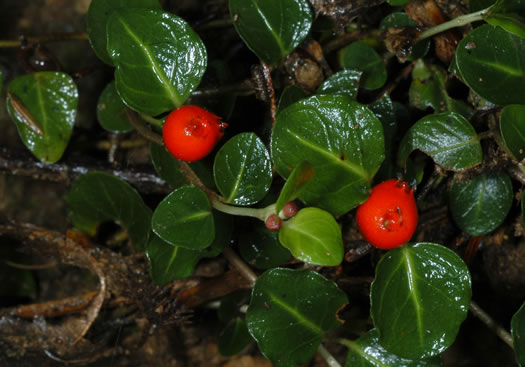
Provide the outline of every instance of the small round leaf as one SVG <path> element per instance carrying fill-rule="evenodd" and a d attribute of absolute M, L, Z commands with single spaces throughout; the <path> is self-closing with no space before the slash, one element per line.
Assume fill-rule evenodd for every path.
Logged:
<path fill-rule="evenodd" d="M 107 85 L 98 99 L 97 108 L 97 118 L 101 126 L 106 130 L 115 133 L 125 133 L 133 130 L 133 128 L 128 121 L 126 113 L 126 108 L 116 90 L 114 80 Z"/>
<path fill-rule="evenodd" d="M 20 138 L 26 147 L 41 161 L 45 163 L 53 163 L 59 160 L 62 156 L 71 136 L 76 116 L 79 97 L 77 87 L 73 79 L 67 74 L 60 72 L 38 72 L 18 77 L 8 84 L 7 110 L 11 119 L 15 122 Z"/>
<path fill-rule="evenodd" d="M 514 35 L 498 27 L 485 24 L 475 29 L 462 39 L 457 48 L 456 55 L 457 68 L 466 84 L 476 93 L 490 102 L 500 105 L 524 103 L 525 95 L 525 84 L 523 80 L 525 76 L 525 63 L 523 59 L 525 52 L 525 39 Z"/>
<path fill-rule="evenodd" d="M 303 161 L 309 161 L 315 169 L 315 176 L 300 197 L 307 204 L 325 209 L 338 216 L 350 210 L 367 199 L 371 180 L 384 159 L 384 142 L 382 124 L 368 108 L 344 95 L 319 95 L 304 99 L 288 107 L 277 116 L 272 135 L 271 151 L 272 159 L 279 174 L 285 178 L 289 176 L 294 168 Z"/>
<path fill-rule="evenodd" d="M 251 334 L 257 342 L 262 353 L 278 367 L 285 366 L 295 366 L 307 362 L 316 352 L 325 332 L 336 328 L 341 325 L 337 318 L 337 312 L 347 301 L 347 297 L 333 282 L 326 279 L 318 273 L 310 270 L 295 270 L 280 268 L 274 268 L 263 273 L 257 280 L 252 291 L 252 298 L 246 316 L 246 321 Z"/>
<path fill-rule="evenodd" d="M 123 101 L 128 107 L 145 114 L 155 116 L 181 106 L 198 85 L 207 66 L 207 55 L 206 50 L 200 38 L 185 21 L 174 15 L 159 11 L 130 8 L 116 10 L 109 17 L 107 27 L 107 47 L 108 53 L 115 66 L 115 76 L 116 88 Z"/>
<path fill-rule="evenodd" d="M 386 253 L 379 262 L 376 268 L 376 275 L 371 287 L 371 314 L 374 325 L 379 334 L 379 342 L 386 350 L 403 358 L 412 359 L 426 358 L 440 354 L 454 342 L 460 326 L 467 314 L 471 296 L 471 279 L 467 266 L 459 256 L 446 247 L 431 243 L 419 243 L 412 245 L 406 245 Z"/>
<path fill-rule="evenodd" d="M 511 207 L 513 198 L 513 193 L 511 180 L 507 174 L 483 174 L 473 178 L 467 182 L 454 182 L 449 193 L 449 205 L 454 220 L 461 229 L 472 236 L 480 236 L 491 232 L 502 224 Z"/>
<path fill-rule="evenodd" d="M 76 180 L 66 198 L 69 214 L 75 227 L 92 235 L 96 233 L 97 228 L 102 222 L 113 220 L 125 227 L 134 246 L 138 250 L 142 250 L 148 242 L 150 234 L 151 209 L 146 206 L 142 198 L 134 188 L 126 182 L 109 174 L 101 172 L 92 172 L 84 175 Z"/>
<path fill-rule="evenodd" d="M 240 318 L 241 317 L 237 317 L 230 321 L 226 326 L 219 336 L 218 341 L 218 347 L 220 354 L 227 357 L 232 356 L 240 352 L 253 340 L 247 328 L 245 320 Z"/>
<path fill-rule="evenodd" d="M 345 69 L 355 69 L 363 72 L 361 79 L 361 87 L 372 90 L 377 89 L 383 86 L 387 78 L 387 74 L 383 59 L 381 57 L 371 46 L 364 42 L 354 42 L 345 48 L 342 52 L 342 64 Z"/>
<path fill-rule="evenodd" d="M 358 92 L 359 86 L 359 82 L 362 75 L 362 71 L 353 70 L 349 69 L 340 71 L 332 75 L 321 84 L 317 91 L 318 94 L 345 94 L 354 99 L 356 98 Z"/>
<path fill-rule="evenodd" d="M 453 112 L 446 112 L 440 114 L 428 115 L 419 120 L 410 128 L 401 141 L 398 153 L 398 165 L 405 166 L 407 159 L 411 152 L 417 149 L 422 151 L 433 158 L 434 162 L 448 170 L 462 170 L 476 165 L 482 162 L 482 152 L 479 138 L 471 124 L 462 116 Z"/>
<path fill-rule="evenodd" d="M 277 63 L 285 56 L 292 52 L 305 38 L 308 34 L 312 23 L 312 16 L 308 2 L 304 0 L 229 0 L 229 6 L 234 25 L 238 33 L 246 44 L 260 59 L 269 64 Z"/>
<path fill-rule="evenodd" d="M 237 205 L 251 205 L 261 200 L 267 193 L 270 187 L 272 180 L 272 171 L 270 155 L 261 139 L 257 137 L 254 133 L 242 133 L 235 136 L 226 142 L 217 153 L 215 157 L 214 168 L 214 177 L 216 185 L 218 189 L 224 197 L 227 203 L 231 203 Z"/>
<path fill-rule="evenodd" d="M 513 316 L 511 322 L 511 331 L 512 337 L 514 344 L 514 348 L 516 360 L 520 366 L 525 366 L 525 305 L 524 303 L 517 312 Z"/>
<path fill-rule="evenodd" d="M 311 264 L 325 266 L 335 266 L 340 264 L 343 258 L 343 247 L 341 230 L 335 218 L 329 213 L 321 209 L 313 207 L 308 207 L 300 210 L 294 217 L 283 223 L 279 233 L 279 240 L 284 247 L 289 249 L 296 258 L 306 263 Z"/>
<path fill-rule="evenodd" d="M 184 186 L 177 189 L 164 198 L 158 205 L 153 214 L 151 223 L 153 231 L 162 239 L 171 245 L 178 246 L 193 250 L 200 250 L 210 246 L 215 236 L 215 227 L 210 204 L 206 194 L 199 188 L 192 186 Z"/>

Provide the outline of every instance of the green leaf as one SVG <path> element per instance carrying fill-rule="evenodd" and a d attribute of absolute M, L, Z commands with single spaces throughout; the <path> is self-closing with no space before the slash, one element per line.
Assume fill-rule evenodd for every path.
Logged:
<path fill-rule="evenodd" d="M 449 193 L 449 205 L 454 220 L 461 229 L 470 235 L 475 236 L 480 236 L 491 232 L 501 225 L 509 211 L 512 204 L 513 196 L 512 184 L 508 174 L 482 174 L 471 179 L 467 182 L 461 182 L 455 181 L 452 186 Z"/>
<path fill-rule="evenodd" d="M 75 182 L 66 198 L 69 214 L 75 227 L 93 236 L 101 222 L 116 221 L 126 229 L 135 249 L 142 250 L 148 242 L 150 233 L 151 209 L 146 206 L 142 198 L 134 188 L 126 182 L 112 175 L 102 172 L 92 172 L 79 177 Z"/>
<path fill-rule="evenodd" d="M 318 95 L 302 100 L 288 107 L 277 116 L 272 135 L 271 152 L 273 161 L 278 173 L 285 178 L 289 177 L 292 170 L 303 161 L 309 161 L 315 169 L 315 176 L 301 195 L 301 199 L 310 205 L 326 209 L 336 216 L 347 212 L 367 199 L 371 180 L 384 159 L 384 143 L 381 123 L 369 109 L 344 95 Z"/>
<path fill-rule="evenodd" d="M 455 112 L 460 114 L 467 119 L 472 115 L 473 109 L 463 101 L 454 99 L 449 96 L 446 87 L 446 76 L 444 71 L 437 66 L 431 64 L 427 65 L 420 59 L 414 67 L 412 74 L 412 81 L 409 92 L 410 104 L 420 109 L 424 110 L 429 107 L 436 112 Z"/>
<path fill-rule="evenodd" d="M 525 105 L 507 105 L 501 110 L 500 117 L 500 134 L 507 149 L 514 157 L 518 161 L 525 159 Z"/>
<path fill-rule="evenodd" d="M 397 116 L 394 104 L 388 94 L 384 94 L 376 103 L 367 106 L 373 111 L 377 118 L 381 121 L 384 134 L 385 158 L 378 172 L 375 176 L 375 180 L 382 181 L 394 177 L 397 168 L 395 162 L 395 154 L 394 143 L 397 138 L 398 125 L 397 120 L 402 119 Z"/>
<path fill-rule="evenodd" d="M 221 298 L 219 308 L 217 312 L 218 319 L 223 322 L 227 322 L 233 319 L 237 316 L 242 315 L 241 307 L 248 304 L 250 300 L 251 294 L 251 289 L 249 290 L 242 290 L 236 291 L 225 296 Z"/>
<path fill-rule="evenodd" d="M 413 0 L 387 0 L 388 3 L 392 6 L 400 6 L 404 5 L 408 3 Z"/>
<path fill-rule="evenodd" d="M 229 322 L 228 324 L 219 336 L 218 341 L 218 347 L 220 354 L 227 357 L 232 356 L 239 353 L 253 340 L 248 330 L 245 320 L 238 317 Z"/>
<path fill-rule="evenodd" d="M 324 81 L 318 89 L 317 92 L 319 94 L 343 94 L 347 95 L 352 98 L 355 99 L 357 95 L 359 87 L 359 81 L 363 72 L 355 70 L 348 69 L 337 72 Z"/>
<path fill-rule="evenodd" d="M 133 130 L 133 128 L 128 121 L 126 113 L 126 108 L 119 96 L 116 90 L 114 80 L 107 85 L 98 99 L 97 108 L 97 118 L 101 126 L 106 130 L 115 133 L 125 133 Z"/>
<path fill-rule="evenodd" d="M 39 72 L 18 77 L 8 84 L 7 110 L 10 117 L 15 123 L 20 137 L 25 146 L 41 161 L 45 163 L 53 163 L 59 160 L 62 156 L 71 136 L 77 113 L 78 99 L 78 91 L 74 80 L 67 74 L 60 72 Z"/>
<path fill-rule="evenodd" d="M 364 42 L 353 42 L 342 51 L 342 64 L 345 69 L 355 69 L 363 72 L 361 79 L 361 87 L 372 90 L 377 89 L 383 86 L 387 78 L 387 74 L 383 59 L 371 46 Z"/>
<path fill-rule="evenodd" d="M 291 257 L 290 251 L 282 246 L 279 241 L 278 232 L 268 230 L 258 221 L 251 226 L 242 226 L 246 229 L 239 236 L 238 240 L 241 257 L 252 266 L 258 269 L 268 269 L 285 264 Z"/>
<path fill-rule="evenodd" d="M 292 52 L 308 35 L 312 22 L 312 16 L 308 2 L 304 0 L 229 0 L 229 6 L 234 26 L 241 38 L 246 44 L 260 59 L 269 64 L 277 63 L 285 56 Z"/>
<path fill-rule="evenodd" d="M 236 135 L 225 143 L 216 154 L 213 169 L 215 182 L 218 189 L 224 197 L 227 203 L 231 203 L 237 205 L 250 205 L 259 201 L 265 196 L 269 189 L 272 181 L 272 171 L 270 155 L 261 139 L 256 134 L 247 132 Z"/>
<path fill-rule="evenodd" d="M 494 26 L 498 26 L 502 28 L 506 31 L 515 35 L 522 38 L 525 38 L 525 19 L 517 14 L 507 13 L 508 14 L 496 13 L 490 15 L 483 19 L 489 24 Z"/>
<path fill-rule="evenodd" d="M 161 10 L 161 7 L 158 0 L 92 0 L 90 4 L 87 16 L 87 29 L 89 41 L 97 57 L 107 64 L 113 65 L 113 63 L 107 52 L 107 36 L 106 29 L 108 18 L 114 10 L 126 8 L 135 8 Z"/>
<path fill-rule="evenodd" d="M 380 24 L 379 29 L 382 32 L 386 31 L 390 28 L 415 27 L 417 27 L 419 24 L 413 19 L 409 17 L 407 13 L 403 12 L 393 12 L 384 17 Z"/>
<path fill-rule="evenodd" d="M 278 107 L 278 114 L 287 107 L 292 104 L 306 97 L 307 96 L 303 89 L 297 85 L 293 84 L 286 87 L 283 91 L 280 97 Z"/>
<path fill-rule="evenodd" d="M 276 202 L 276 214 L 278 214 L 287 203 L 298 198 L 307 187 L 308 183 L 313 179 L 315 172 L 313 165 L 306 161 L 302 161 L 294 168 L 284 185 Z"/>
<path fill-rule="evenodd" d="M 492 26 L 487 24 L 479 27 L 470 32 L 459 44 L 456 51 L 456 59 L 457 67 L 464 81 L 473 91 L 489 101 L 498 105 L 515 104 L 522 103 L 525 98 L 525 84 L 523 80 L 525 76 L 525 39 L 519 37 L 509 33 L 499 27 Z"/>
<path fill-rule="evenodd" d="M 513 339 L 514 345 L 514 349 L 516 360 L 520 366 L 525 366 L 525 303 L 520 308 L 513 316 L 511 320 L 511 334 Z"/>
<path fill-rule="evenodd" d="M 339 265 L 342 261 L 344 253 L 341 230 L 336 220 L 330 213 L 315 207 L 308 207 L 300 210 L 295 216 L 288 220 L 283 222 L 279 234 L 279 240 L 283 246 L 291 251 L 295 258 L 309 264 L 325 266 L 334 266 Z"/>
<path fill-rule="evenodd" d="M 462 116 L 453 112 L 446 112 L 440 114 L 428 115 L 419 120 L 410 128 L 401 141 L 397 159 L 398 165 L 405 167 L 407 159 L 411 152 L 417 149 L 432 157 L 435 163 L 448 170 L 462 170 L 476 165 L 482 162 L 482 152 L 480 142 L 475 130 L 469 122 Z"/>
<path fill-rule="evenodd" d="M 139 9 L 120 9 L 112 13 L 108 20 L 107 29 L 107 50 L 115 66 L 115 76 L 116 88 L 123 101 L 128 107 L 145 114 L 155 116 L 181 106 L 199 84 L 207 64 L 207 55 L 205 47 L 199 37 L 185 21 L 174 15 L 159 11 Z"/>
<path fill-rule="evenodd" d="M 213 242 L 210 246 L 202 250 L 194 250 L 178 246 L 173 246 L 165 241 L 153 234 L 146 248 L 146 252 L 150 265 L 150 273 L 154 282 L 160 286 L 162 286 L 176 279 L 180 279 L 190 276 L 193 272 L 198 262 L 203 258 L 217 256 L 229 242 L 231 238 L 233 224 L 232 217 L 214 210 L 213 213 L 214 222 L 217 228 Z"/>
<path fill-rule="evenodd" d="M 467 266 L 460 257 L 451 250 L 441 245 L 430 243 L 419 243 L 405 246 L 387 252 L 381 259 L 376 268 L 376 275 L 371 287 L 371 314 L 374 325 L 379 334 L 379 342 L 386 350 L 403 358 L 412 359 L 426 358 L 440 354 L 454 342 L 460 326 L 467 314 L 471 296 L 471 279 Z"/>
<path fill-rule="evenodd" d="M 178 246 L 193 250 L 200 250 L 210 246 L 215 236 L 215 227 L 210 204 L 206 195 L 201 189 L 193 186 L 184 186 L 177 189 L 164 198 L 158 205 L 153 214 L 151 223 L 153 231 L 162 239 L 173 246 Z"/>
<path fill-rule="evenodd" d="M 347 341 L 343 344 L 348 345 L 349 351 L 345 366 L 348 367 L 385 367 L 389 366 L 410 367 L 437 367 L 441 366 L 441 361 L 440 357 L 434 357 L 427 359 L 409 360 L 398 356 L 385 350 L 379 342 L 378 334 L 376 329 L 372 329 L 354 342 Z"/>
<path fill-rule="evenodd" d="M 265 272 L 257 279 L 252 292 L 252 298 L 246 315 L 246 319 L 249 331 L 257 342 L 262 353 L 273 363 L 278 367 L 283 366 L 294 366 L 307 362 L 316 352 L 325 332 L 336 328 L 341 325 L 337 318 L 337 312 L 347 301 L 347 297 L 333 282 L 326 279 L 318 273 L 310 270 L 295 270 L 280 268 L 275 268 Z"/>

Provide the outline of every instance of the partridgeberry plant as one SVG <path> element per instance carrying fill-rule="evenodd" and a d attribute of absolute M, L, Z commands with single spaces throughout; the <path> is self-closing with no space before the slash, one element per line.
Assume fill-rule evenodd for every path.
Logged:
<path fill-rule="evenodd" d="M 92 0 L 87 16 L 87 36 L 94 52 L 112 73 L 98 100 L 96 116 L 102 128 L 112 134 L 135 134 L 150 144 L 148 154 L 159 181 L 170 185 L 170 192 L 160 198 L 136 190 L 130 183 L 107 172 L 88 171 L 73 182 L 65 199 L 72 225 L 97 242 L 102 224 L 112 220 L 124 228 L 132 247 L 126 250 L 147 258 L 151 280 L 157 293 L 194 274 L 200 263 L 225 258 L 231 269 L 246 280 L 215 287 L 215 296 L 193 306 L 216 307 L 224 327 L 218 338 L 219 351 L 225 356 L 255 351 L 245 346 L 257 345 L 259 352 L 276 366 L 302 366 L 319 354 L 331 366 L 437 366 L 457 338 L 469 311 L 479 316 L 471 275 L 480 243 L 496 243 L 496 238 L 523 237 L 525 160 L 525 3 L 507 0 L 471 2 L 460 6 L 429 0 L 396 0 L 334 5 L 332 12 L 326 2 L 299 0 L 229 0 L 226 18 L 204 22 L 175 14 L 155 0 L 116 1 Z M 14 77 L 6 85 L 6 107 L 24 145 L 43 165 L 58 162 L 70 151 L 79 97 L 76 81 L 65 71 L 38 71 Z M 500 328 L 497 335 L 514 348 L 517 364 L 525 366 L 523 311 L 516 308 L 510 332 Z M 165 325 L 175 311 L 166 305 L 178 305 L 177 293 L 161 293 L 170 300 L 145 311 L 151 323 Z M 373 276 L 363 289 L 369 301 L 365 323 L 354 315 L 357 292 L 350 285 Z M 213 42 L 217 26 L 230 52 Z M 345 355 L 333 355 L 343 345 Z M 232 75 L 243 81 L 232 83 Z"/>

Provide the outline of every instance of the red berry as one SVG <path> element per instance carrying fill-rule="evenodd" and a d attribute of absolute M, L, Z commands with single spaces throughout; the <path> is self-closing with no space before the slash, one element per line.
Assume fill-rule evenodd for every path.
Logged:
<path fill-rule="evenodd" d="M 283 216 L 286 218 L 290 218 L 296 215 L 298 210 L 298 208 L 295 202 L 291 201 L 284 205 L 281 211 Z"/>
<path fill-rule="evenodd" d="M 280 218 L 274 214 L 271 214 L 266 220 L 265 222 L 266 228 L 272 231 L 276 231 L 280 229 L 282 222 L 281 218 Z"/>
<path fill-rule="evenodd" d="M 163 128 L 163 138 L 165 146 L 170 153 L 177 158 L 186 161 L 194 161 L 202 159 L 210 153 L 223 135 L 223 131 L 227 124 L 220 122 L 220 118 L 198 106 L 190 105 L 183 106 L 171 112 L 166 119 Z"/>
<path fill-rule="evenodd" d="M 418 213 L 413 190 L 408 183 L 399 180 L 391 179 L 373 187 L 370 196 L 367 201 L 358 208 L 356 218 L 359 229 L 364 238 L 372 245 L 378 248 L 385 249 L 390 249 L 398 247 L 410 240 L 417 226 L 418 220 Z"/>

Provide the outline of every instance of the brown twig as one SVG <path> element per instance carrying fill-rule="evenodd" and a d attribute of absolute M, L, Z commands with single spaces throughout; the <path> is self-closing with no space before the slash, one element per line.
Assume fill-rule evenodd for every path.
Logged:
<path fill-rule="evenodd" d="M 147 140 L 164 147 L 164 144 L 162 136 L 152 130 L 147 126 L 139 121 L 138 114 L 134 111 L 126 107 L 126 114 L 130 123 L 137 131 L 141 135 Z"/>
<path fill-rule="evenodd" d="M 223 249 L 223 254 L 230 264 L 242 275 L 253 285 L 257 279 L 257 275 L 253 271 L 231 248 L 227 246 Z"/>
<path fill-rule="evenodd" d="M 265 81 L 268 97 L 269 95 L 270 109 L 272 124 L 274 124 L 276 120 L 277 109 L 277 105 L 275 91 L 273 85 L 270 68 L 267 64 L 261 61 L 262 70 Z"/>
<path fill-rule="evenodd" d="M 512 348 L 514 348 L 514 345 L 512 337 L 510 333 L 496 322 L 495 320 L 482 309 L 480 307 L 476 302 L 472 301 L 471 300 L 469 309 L 475 317 L 476 317 L 480 320 L 491 330 L 503 341 Z"/>

